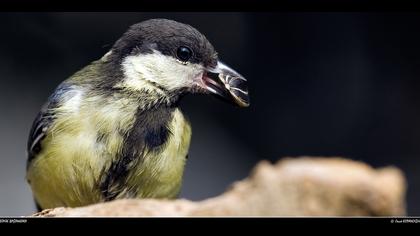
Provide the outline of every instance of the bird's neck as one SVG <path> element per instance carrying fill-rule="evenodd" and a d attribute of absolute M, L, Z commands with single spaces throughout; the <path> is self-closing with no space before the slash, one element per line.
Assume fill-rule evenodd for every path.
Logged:
<path fill-rule="evenodd" d="M 148 88 L 143 90 L 132 90 L 125 88 L 115 87 L 112 96 L 116 99 L 125 99 L 133 103 L 138 105 L 138 109 L 142 110 L 146 110 L 162 108 L 174 108 L 178 107 L 179 101 L 183 95 L 183 93 L 175 93 L 171 94 L 163 93 L 157 89 L 152 88 Z"/>
<path fill-rule="evenodd" d="M 107 74 L 107 78 L 102 78 L 98 81 L 97 86 L 104 90 L 104 94 L 109 93 L 113 95 L 131 99 L 139 104 L 140 108 L 147 109 L 160 107 L 164 106 L 169 107 L 177 107 L 180 99 L 188 92 L 187 89 L 183 90 L 173 91 L 168 90 L 144 76 L 142 73 L 135 74 L 135 73 L 128 74 L 122 71 L 121 67 L 109 62 L 102 62 L 101 65 L 108 65 L 100 69 L 105 70 L 103 74 Z"/>

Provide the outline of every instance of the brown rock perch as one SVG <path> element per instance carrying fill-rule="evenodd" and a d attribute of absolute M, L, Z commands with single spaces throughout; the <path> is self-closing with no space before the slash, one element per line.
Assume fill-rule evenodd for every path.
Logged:
<path fill-rule="evenodd" d="M 401 171 L 394 167 L 388 167 L 375 170 L 364 163 L 338 158 L 315 158 L 303 157 L 301 158 L 286 158 L 273 165 L 266 161 L 260 162 L 252 172 L 251 176 L 234 184 L 228 191 L 217 197 L 198 202 L 194 202 L 182 199 L 178 200 L 157 200 L 153 199 L 127 200 L 119 200 L 77 208 L 58 208 L 35 214 L 37 216 L 173 216 L 370 216 L 405 215 L 405 197 L 406 185 L 404 177 Z"/>

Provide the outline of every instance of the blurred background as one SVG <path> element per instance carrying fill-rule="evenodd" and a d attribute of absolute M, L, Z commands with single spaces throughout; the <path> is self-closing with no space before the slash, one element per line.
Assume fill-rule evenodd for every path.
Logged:
<path fill-rule="evenodd" d="M 30 215 L 34 210 L 30 189 L 25 180 L 26 144 L 31 123 L 48 96 L 60 82 L 90 62 L 101 57 L 130 25 L 149 18 L 167 18 L 190 24 L 200 30 L 214 45 L 223 61 L 248 78 L 252 105 L 247 109 L 237 108 L 209 96 L 186 96 L 180 105 L 192 123 L 193 134 L 189 158 L 186 168 L 181 197 L 193 200 L 200 200 L 220 194 L 233 182 L 246 177 L 257 162 L 263 159 L 275 161 L 282 157 L 307 155 L 320 156 L 341 156 L 365 162 L 375 167 L 395 165 L 404 171 L 408 180 L 408 215 L 420 215 L 420 32 L 420 14 L 372 13 L 192 13 L 0 13 L 0 161 L 0 216 Z"/>

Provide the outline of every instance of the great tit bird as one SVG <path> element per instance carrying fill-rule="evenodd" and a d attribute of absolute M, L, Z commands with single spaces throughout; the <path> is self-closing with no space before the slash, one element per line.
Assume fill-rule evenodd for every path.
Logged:
<path fill-rule="evenodd" d="M 48 99 L 35 119 L 30 131 L 27 149 L 28 154 L 26 178 L 31 187 L 38 210 L 63 206 L 74 207 L 123 198 L 175 198 L 179 193 L 191 136 L 191 126 L 178 107 L 179 101 L 186 93 L 202 93 L 213 94 L 246 108 L 249 104 L 248 90 L 245 78 L 218 60 L 217 53 L 205 36 L 191 26 L 167 19 L 152 19 L 132 25 L 103 57 L 85 67 L 60 84 Z"/>

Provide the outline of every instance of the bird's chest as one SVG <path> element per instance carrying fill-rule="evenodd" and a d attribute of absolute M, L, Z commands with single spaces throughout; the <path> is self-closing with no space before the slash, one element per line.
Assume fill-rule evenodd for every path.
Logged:
<path fill-rule="evenodd" d="M 43 151 L 35 161 L 28 175 L 37 200 L 43 207 L 70 206 L 78 206 L 115 198 L 140 197 L 170 198 L 176 197 L 180 189 L 186 156 L 189 148 L 191 133 L 191 129 L 189 124 L 178 109 L 171 110 L 169 118 L 163 125 L 168 129 L 164 132 L 160 128 L 165 115 L 161 113 L 147 113 L 148 115 L 139 119 L 135 116 L 121 116 L 122 112 L 135 112 L 135 107 L 130 108 L 128 104 L 123 104 L 126 110 L 122 111 L 116 109 L 123 107 L 118 103 L 113 103 L 113 107 L 99 107 L 87 109 L 82 107 L 78 112 L 70 112 L 66 115 L 60 116 L 45 141 Z"/>
<path fill-rule="evenodd" d="M 190 125 L 178 108 L 171 109 L 163 107 L 147 110 L 143 110 L 136 108 L 129 103 L 125 104 L 120 100 L 116 103 L 100 108 L 93 108 L 88 112 L 97 111 L 92 115 L 81 115 L 87 119 L 78 119 L 81 123 L 75 127 L 80 127 L 78 136 L 83 137 L 89 145 L 88 149 L 92 155 L 84 156 L 82 162 L 89 162 L 89 165 L 97 165 L 100 171 L 94 181 L 105 200 L 111 200 L 116 198 L 139 197 L 171 198 L 177 195 L 181 185 L 185 162 L 189 147 L 191 134 Z M 122 117 L 118 114 L 130 114 Z M 75 157 L 72 161 L 78 161 Z"/>
<path fill-rule="evenodd" d="M 136 160 L 137 162 L 127 177 L 126 183 L 130 187 L 125 189 L 128 191 L 133 190 L 135 197 L 171 198 L 176 197 L 178 194 L 181 186 L 185 162 L 189 147 L 191 134 L 191 127 L 179 110 L 176 109 L 170 113 L 170 118 L 163 128 L 159 125 L 150 128 L 150 130 L 142 131 L 145 132 L 143 141 L 137 140 L 134 149 L 138 156 Z M 155 114 L 154 119 L 158 119 L 160 116 Z M 135 149 L 140 147 L 144 150 L 137 150 Z"/>

